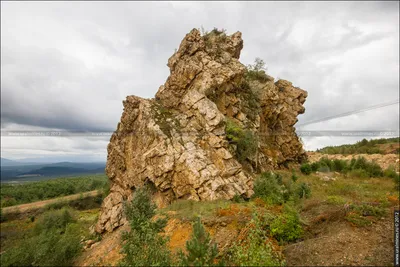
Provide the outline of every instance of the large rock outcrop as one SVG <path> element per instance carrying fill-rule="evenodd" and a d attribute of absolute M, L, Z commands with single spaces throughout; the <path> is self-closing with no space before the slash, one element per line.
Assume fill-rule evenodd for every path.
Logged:
<path fill-rule="evenodd" d="M 238 61 L 243 44 L 241 33 L 237 32 L 230 36 L 216 30 L 203 36 L 194 28 L 182 41 L 179 48 L 168 61 L 170 75 L 165 84 L 160 87 L 154 99 L 145 99 L 135 96 L 129 96 L 123 101 L 124 109 L 120 122 L 108 145 L 108 155 L 106 172 L 111 182 L 111 192 L 104 200 L 99 220 L 96 226 L 96 232 L 111 231 L 124 223 L 123 212 L 123 201 L 130 200 L 133 190 L 146 184 L 151 184 L 156 190 L 155 199 L 161 207 L 175 199 L 210 200 L 223 198 L 229 199 L 236 195 L 251 197 L 254 173 L 272 169 L 291 162 L 298 162 L 305 158 L 305 154 L 293 127 L 297 120 L 297 115 L 304 112 L 303 104 L 308 93 L 294 86 L 289 81 L 279 80 L 274 83 L 274 79 L 258 69 L 248 69 Z"/>

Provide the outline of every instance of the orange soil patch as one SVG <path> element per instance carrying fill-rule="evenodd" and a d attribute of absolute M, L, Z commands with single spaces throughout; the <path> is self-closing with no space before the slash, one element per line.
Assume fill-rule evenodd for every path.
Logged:
<path fill-rule="evenodd" d="M 232 204 L 228 207 L 230 208 L 223 209 L 221 208 L 217 209 L 216 214 L 216 216 L 221 217 L 230 216 L 247 215 L 251 213 L 251 210 L 247 207 L 240 207 L 240 206 L 236 204 Z"/>
<path fill-rule="evenodd" d="M 398 197 L 390 195 L 388 196 L 387 197 L 388 201 L 392 203 L 394 205 L 399 205 L 399 201 L 400 201 Z"/>
<path fill-rule="evenodd" d="M 174 253 L 178 252 L 181 248 L 183 250 L 185 249 L 186 241 L 189 239 L 192 232 L 192 226 L 191 224 L 186 222 L 184 223 L 178 219 L 172 219 L 168 221 L 167 226 L 163 229 L 165 229 L 165 235 L 169 236 L 170 237 L 169 244 L 168 244 L 171 251 Z"/>

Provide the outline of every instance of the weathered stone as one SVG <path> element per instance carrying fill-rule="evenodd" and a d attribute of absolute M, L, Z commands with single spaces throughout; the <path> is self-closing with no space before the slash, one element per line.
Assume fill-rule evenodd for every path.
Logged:
<path fill-rule="evenodd" d="M 297 120 L 297 115 L 305 111 L 303 106 L 307 93 L 284 80 L 273 82 L 273 78 L 265 74 L 266 80 L 248 80 L 245 66 L 239 62 L 240 51 L 244 47 L 240 31 L 230 36 L 213 32 L 203 37 L 198 30 L 194 29 L 183 38 L 178 50 L 168 60 L 170 75 L 164 85 L 160 86 L 154 99 L 145 99 L 129 95 L 123 103 L 124 110 L 117 128 L 109 142 L 106 171 L 111 183 L 110 194 L 104 199 L 99 219 L 95 228 L 97 232 L 111 231 L 126 222 L 123 213 L 123 202 L 131 200 L 134 190 L 146 184 L 153 184 L 157 191 L 153 197 L 158 206 L 164 206 L 176 199 L 208 200 L 221 199 L 232 199 L 236 194 L 249 198 L 253 193 L 253 171 L 258 172 L 277 167 L 288 162 L 297 162 L 304 158 L 304 151 L 293 126 Z M 225 128 L 228 117 L 259 137 L 256 155 L 249 156 L 240 162 L 236 156 L 238 146 L 229 142 L 226 137 Z M 242 87 L 245 81 L 249 87 Z"/>

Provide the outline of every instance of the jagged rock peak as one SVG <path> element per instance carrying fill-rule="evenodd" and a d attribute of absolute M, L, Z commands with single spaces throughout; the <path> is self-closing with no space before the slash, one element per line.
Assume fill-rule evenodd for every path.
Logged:
<path fill-rule="evenodd" d="M 243 44 L 240 31 L 228 36 L 222 31 L 214 30 L 202 36 L 197 29 L 193 29 L 182 41 L 178 49 L 168 61 L 170 75 L 164 85 L 160 87 L 154 99 L 145 99 L 135 96 L 129 96 L 123 101 L 124 109 L 121 119 L 109 142 L 106 171 L 111 183 L 110 193 L 104 200 L 99 220 L 96 226 L 96 232 L 111 231 L 125 222 L 123 214 L 123 201 L 130 200 L 133 190 L 146 184 L 151 184 L 155 190 L 154 198 L 160 207 L 176 199 L 208 200 L 221 199 L 230 199 L 236 195 L 251 197 L 253 184 L 254 174 L 304 160 L 305 154 L 302 145 L 295 133 L 294 125 L 297 121 L 297 115 L 305 112 L 303 105 L 308 93 L 294 86 L 289 81 L 279 80 L 274 83 L 274 79 L 259 68 L 247 68 L 238 61 Z"/>

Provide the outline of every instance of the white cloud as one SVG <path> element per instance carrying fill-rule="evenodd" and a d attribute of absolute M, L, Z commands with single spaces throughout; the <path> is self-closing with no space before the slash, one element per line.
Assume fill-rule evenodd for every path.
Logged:
<path fill-rule="evenodd" d="M 128 94 L 152 98 L 160 86 L 170 73 L 165 64 L 186 33 L 193 28 L 226 28 L 229 34 L 239 30 L 243 33 L 244 45 L 240 60 L 245 64 L 251 64 L 256 56 L 262 58 L 267 62 L 268 72 L 273 76 L 289 80 L 310 93 L 305 105 L 307 112 L 299 117 L 299 124 L 315 119 L 361 108 L 399 98 L 399 76 L 399 2 L 171 2 L 1 2 L 1 93 L 2 131 L 24 127 L 28 129 L 43 128 L 102 130 L 114 130 L 122 112 L 122 102 Z M 99 153 L 105 157 L 107 138 L 100 141 L 87 137 L 2 137 L 2 157 L 22 157 L 46 154 L 79 153 L 84 154 Z M 378 130 L 398 128 L 399 118 L 398 105 L 308 126 L 306 129 Z M 306 148 L 314 149 L 322 146 L 356 141 L 362 138 L 314 137 L 304 139 Z"/>

